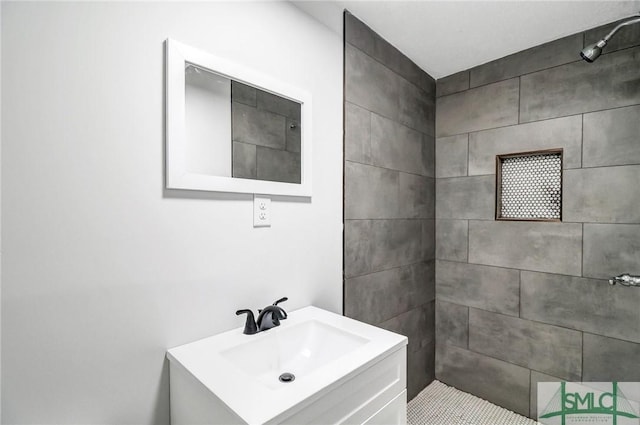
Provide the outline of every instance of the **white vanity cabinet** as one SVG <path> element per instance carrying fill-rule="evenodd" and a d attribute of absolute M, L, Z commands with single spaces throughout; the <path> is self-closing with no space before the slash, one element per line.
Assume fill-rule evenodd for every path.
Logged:
<path fill-rule="evenodd" d="M 242 335 L 242 328 L 169 350 L 171 414 L 172 424 L 406 424 L 406 350 L 407 338 L 315 307 L 307 307 L 289 314 L 280 327 L 255 335 Z M 285 371 L 297 376 L 293 382 L 285 383 L 278 381 L 278 376 Z M 265 351 L 271 354 L 265 362 Z"/>

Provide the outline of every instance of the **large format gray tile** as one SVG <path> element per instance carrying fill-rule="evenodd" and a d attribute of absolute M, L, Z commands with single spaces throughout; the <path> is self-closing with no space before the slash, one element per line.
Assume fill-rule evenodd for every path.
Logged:
<path fill-rule="evenodd" d="M 358 105 L 366 109 L 391 118 L 397 118 L 399 105 L 400 78 L 390 70 L 353 46 L 345 44 L 345 100 Z"/>
<path fill-rule="evenodd" d="M 354 161 L 367 164 L 371 164 L 371 145 L 370 138 L 371 116 L 370 112 L 358 106 L 345 101 L 345 121 L 344 126 L 345 160 Z"/>
<path fill-rule="evenodd" d="M 270 112 L 257 109 L 234 101 L 232 109 L 232 137 L 234 141 L 284 150 L 286 143 L 285 131 L 286 117 Z"/>
<path fill-rule="evenodd" d="M 429 344 L 435 341 L 435 301 L 431 301 L 421 306 L 408 311 L 377 325 L 381 328 L 407 336 L 409 340 L 408 343 L 408 351 L 417 351 L 425 347 Z"/>
<path fill-rule="evenodd" d="M 434 300 L 435 296 L 435 266 L 434 261 L 427 261 L 352 278 L 346 279 L 344 290 L 344 312 L 346 316 L 371 324 L 378 324 Z"/>
<path fill-rule="evenodd" d="M 371 156 L 373 165 L 416 174 L 425 175 L 426 171 L 423 166 L 423 138 L 422 133 L 376 114 L 372 114 L 371 119 Z"/>
<path fill-rule="evenodd" d="M 640 344 L 584 333 L 584 360 L 582 381 L 602 382 L 617 381 L 626 381 L 635 382 L 640 381 L 640 367 L 638 367 L 638 359 L 640 359 Z"/>
<path fill-rule="evenodd" d="M 629 107 L 621 108 L 584 114 L 583 157 L 583 166 L 587 167 L 615 165 L 640 164 L 640 144 L 637 139 L 640 132 L 640 106 L 631 106 Z"/>
<path fill-rule="evenodd" d="M 469 262 L 474 263 L 571 275 L 581 275 L 582 247 L 582 229 L 581 224 L 568 223 L 531 222 L 483 221 L 469 221 Z"/>
<path fill-rule="evenodd" d="M 344 250 L 345 276 L 352 277 L 386 269 L 415 263 L 421 261 L 423 253 L 421 233 L 422 229 L 421 220 L 345 220 L 345 246 Z"/>
<path fill-rule="evenodd" d="M 438 344 L 436 350 L 436 379 L 464 391 L 468 392 L 523 415 L 529 414 L 529 397 L 530 373 L 528 369 L 480 354 L 446 344 Z"/>
<path fill-rule="evenodd" d="M 529 417 L 537 420 L 537 388 L 539 382 L 560 382 L 565 380 L 560 378 L 546 374 L 541 373 L 531 369 L 531 377 L 530 400 L 530 413 Z"/>
<path fill-rule="evenodd" d="M 640 47 L 608 54 L 605 60 L 599 60 L 590 64 L 583 61 L 568 64 L 527 75 L 521 77 L 520 106 L 520 122 L 526 122 L 636 104 L 640 103 L 640 80 L 637 75 L 640 64 Z"/>
<path fill-rule="evenodd" d="M 468 246 L 468 221 L 464 220 L 458 220 L 438 219 L 436 223 L 436 258 L 443 260 L 459 261 L 463 262 L 467 262 Z"/>
<path fill-rule="evenodd" d="M 427 94 L 414 85 L 401 78 L 400 83 L 398 121 L 401 123 L 416 129 L 426 134 L 433 136 L 435 135 L 435 96 Z"/>
<path fill-rule="evenodd" d="M 445 177 L 467 176 L 468 150 L 468 134 L 463 134 L 454 136 L 440 138 L 436 139 L 436 177 L 440 178 Z"/>
<path fill-rule="evenodd" d="M 436 260 L 436 297 L 438 301 L 444 301 L 515 316 L 519 315 L 519 271 L 515 270 L 462 263 Z"/>
<path fill-rule="evenodd" d="M 630 324 L 640 324 L 640 290 L 636 290 L 611 286 L 604 280 L 599 280 L 584 278 L 523 271 L 521 275 L 521 317 L 532 320 L 603 335 L 640 342 L 640 326 Z"/>
<path fill-rule="evenodd" d="M 640 275 L 640 225 L 606 224 L 584 224 L 584 253 L 583 276 L 608 279 L 610 277 L 623 273 L 628 273 Z"/>
<path fill-rule="evenodd" d="M 416 396 L 422 389 L 432 382 L 435 377 L 435 340 L 419 350 L 415 351 L 409 350 L 407 354 L 407 397 L 409 401 Z"/>
<path fill-rule="evenodd" d="M 427 177 L 404 173 L 399 173 L 399 194 L 398 217 L 405 218 L 434 218 L 435 214 L 435 178 Z M 388 202 L 388 200 L 381 198 L 377 202 Z"/>
<path fill-rule="evenodd" d="M 579 168 L 581 164 L 582 120 L 581 116 L 567 117 L 471 133 L 469 137 L 469 175 L 496 174 L 496 155 L 559 148 L 563 148 L 563 168 Z"/>
<path fill-rule="evenodd" d="M 579 60 L 578 52 L 583 48 L 582 32 L 573 35 L 549 42 L 481 65 L 470 70 L 470 86 L 475 87 L 533 72 Z"/>
<path fill-rule="evenodd" d="M 463 71 L 445 77 L 437 80 L 436 85 L 436 96 L 438 97 L 462 91 L 469 89 L 469 71 Z"/>
<path fill-rule="evenodd" d="M 637 179 L 640 174 L 640 165 L 629 165 L 625 166 L 568 170 L 564 173 L 563 201 L 563 217 L 565 221 L 612 223 L 640 223 L 640 186 Z"/>
<path fill-rule="evenodd" d="M 431 77 L 397 49 L 381 37 L 360 20 L 348 12 L 345 15 L 345 38 L 346 42 L 351 44 L 382 63 L 409 81 L 421 88 L 428 93 L 434 94 L 435 88 L 435 81 Z"/>
<path fill-rule="evenodd" d="M 622 49 L 639 45 L 640 43 L 640 26 L 635 24 L 621 28 L 612 39 L 608 42 L 606 47 L 603 50 L 603 54 L 607 54 Z M 595 43 L 602 39 L 604 37 L 620 23 L 626 19 L 617 21 L 595 28 L 589 30 L 585 32 L 584 37 L 585 46 Z"/>
<path fill-rule="evenodd" d="M 467 307 L 439 300 L 436 303 L 436 338 L 437 344 L 447 344 L 457 346 L 463 348 L 468 348 L 469 307 Z"/>
<path fill-rule="evenodd" d="M 438 112 L 436 119 L 437 137 L 441 137 L 492 128 L 516 124 L 518 123 L 519 78 L 508 80 L 450 95 L 437 98 L 437 108 Z"/>
<path fill-rule="evenodd" d="M 366 109 L 384 116 L 427 134 L 433 135 L 433 118 L 435 110 L 433 98 L 417 87 L 377 61 L 347 43 L 345 50 L 345 99 Z"/>
<path fill-rule="evenodd" d="M 435 182 L 433 178 L 420 176 L 353 162 L 345 161 L 345 218 L 350 219 L 412 218 L 433 218 L 435 211 Z"/>
<path fill-rule="evenodd" d="M 475 176 L 473 177 L 441 178 L 436 180 L 436 217 L 450 219 L 490 219 L 494 217 L 495 211 L 495 176 Z"/>
<path fill-rule="evenodd" d="M 568 380 L 581 380 L 582 333 L 577 331 L 485 311 L 471 308 L 469 314 L 469 349 L 487 355 L 532 369 L 562 377 Z"/>
<path fill-rule="evenodd" d="M 301 183 L 301 158 L 299 153 L 285 151 L 258 146 L 256 149 L 257 165 L 257 178 L 263 180 L 292 183 Z"/>
<path fill-rule="evenodd" d="M 399 216 L 400 199 L 399 194 L 400 177 L 398 172 L 382 168 L 345 161 L 345 200 L 344 213 L 346 219 L 362 219 L 395 218 Z"/>

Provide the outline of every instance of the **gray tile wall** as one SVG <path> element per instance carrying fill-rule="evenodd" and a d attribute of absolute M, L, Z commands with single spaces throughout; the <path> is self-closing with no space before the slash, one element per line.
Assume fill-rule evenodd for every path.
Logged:
<path fill-rule="evenodd" d="M 532 48 L 437 81 L 436 148 L 436 378 L 533 418 L 536 414 L 536 384 L 542 381 L 573 380 L 596 381 L 640 381 L 640 289 L 607 285 L 606 278 L 624 272 L 640 274 L 640 53 L 640 33 L 638 27 L 606 48 L 603 56 L 591 65 L 580 60 L 578 54 L 582 46 L 602 37 L 612 25 L 608 25 Z M 551 148 L 564 148 L 563 203 L 563 223 L 495 221 L 495 155 Z"/>
<path fill-rule="evenodd" d="M 345 223 L 344 244 L 344 315 L 394 331 L 408 336 L 408 395 L 410 399 L 434 379 L 435 371 L 435 139 L 435 81 L 401 53 L 352 15 L 345 13 L 345 93 L 344 115 L 345 171 L 344 214 Z"/>

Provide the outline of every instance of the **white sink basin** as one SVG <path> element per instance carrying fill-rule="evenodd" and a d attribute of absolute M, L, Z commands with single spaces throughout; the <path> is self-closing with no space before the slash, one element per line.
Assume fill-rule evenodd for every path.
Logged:
<path fill-rule="evenodd" d="M 290 313 L 288 319 L 282 321 L 280 326 L 254 335 L 244 335 L 241 328 L 168 350 L 168 356 L 170 361 L 171 375 L 172 419 L 174 402 L 174 369 L 186 372 L 220 400 L 226 409 L 243 422 L 251 424 L 278 423 L 283 418 L 338 386 L 347 379 L 358 374 L 389 354 L 407 345 L 407 338 L 315 307 L 306 307 Z M 295 374 L 295 381 L 284 383 L 278 377 L 285 372 Z"/>
<path fill-rule="evenodd" d="M 366 344 L 369 340 L 365 338 L 316 320 L 308 320 L 288 326 L 274 328 L 264 333 L 262 338 L 252 338 L 243 344 L 220 352 L 221 356 L 249 376 L 249 379 L 257 381 L 266 386 L 273 389 L 282 389 L 286 386 L 278 379 L 282 373 L 292 373 L 296 379 L 300 379 Z"/>

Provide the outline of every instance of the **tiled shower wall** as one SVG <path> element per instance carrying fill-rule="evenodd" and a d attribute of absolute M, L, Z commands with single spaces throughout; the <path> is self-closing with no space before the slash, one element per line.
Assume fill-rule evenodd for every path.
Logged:
<path fill-rule="evenodd" d="M 544 380 L 599 381 L 640 381 L 640 288 L 610 287 L 605 278 L 625 272 L 640 274 L 640 26 L 622 29 L 606 49 L 606 53 L 591 65 L 580 60 L 578 54 L 584 45 L 597 41 L 613 27 L 609 25 L 536 47 L 437 81 L 436 153 L 436 253 L 437 333 L 436 376 L 440 380 L 525 415 L 536 416 L 536 383 Z M 495 155 L 550 148 L 564 148 L 563 222 L 557 223 L 494 221 Z"/>
<path fill-rule="evenodd" d="M 435 234 L 435 182 L 434 173 L 435 81 L 396 49 L 349 13 L 345 13 L 345 171 L 344 214 L 345 230 L 344 253 L 344 315 L 408 335 L 408 397 L 412 398 L 434 378 L 435 333 Z"/>

